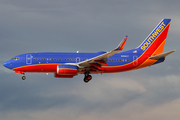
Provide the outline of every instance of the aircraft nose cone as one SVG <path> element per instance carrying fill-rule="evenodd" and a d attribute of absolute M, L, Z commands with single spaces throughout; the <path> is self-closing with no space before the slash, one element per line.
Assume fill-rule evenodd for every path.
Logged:
<path fill-rule="evenodd" d="M 3 63 L 3 65 L 4 67 L 9 68 L 10 64 L 10 61 L 7 61 Z"/>

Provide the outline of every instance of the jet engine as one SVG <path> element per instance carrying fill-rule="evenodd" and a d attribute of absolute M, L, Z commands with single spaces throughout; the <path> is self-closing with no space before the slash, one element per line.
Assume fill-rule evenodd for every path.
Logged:
<path fill-rule="evenodd" d="M 75 75 L 77 75 L 77 66 L 75 65 L 70 65 L 66 64 L 68 65 L 58 65 L 57 68 L 57 73 L 55 73 L 55 77 L 60 78 L 71 78 Z"/>

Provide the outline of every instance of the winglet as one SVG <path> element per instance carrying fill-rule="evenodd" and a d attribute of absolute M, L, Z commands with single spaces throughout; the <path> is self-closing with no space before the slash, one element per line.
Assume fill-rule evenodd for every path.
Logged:
<path fill-rule="evenodd" d="M 119 51 L 123 49 L 125 45 L 126 41 L 128 37 L 129 36 L 125 36 L 125 37 L 117 47 L 117 48 L 113 50 L 115 51 Z"/>

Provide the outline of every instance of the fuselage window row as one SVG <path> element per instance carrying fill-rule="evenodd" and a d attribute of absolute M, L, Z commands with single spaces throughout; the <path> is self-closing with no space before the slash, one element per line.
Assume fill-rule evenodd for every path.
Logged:
<path fill-rule="evenodd" d="M 63 59 L 60 58 L 34 58 L 34 60 L 48 60 L 52 61 L 50 60 L 54 61 L 52 60 L 57 61 L 55 60 L 60 61 Z M 119 61 L 123 61 L 124 62 L 125 60 L 125 62 L 130 60 L 128 59 L 110 59 L 107 61 L 116 61 L 114 62 Z M 77 61 L 75 60 L 84 61 L 88 59 L 86 59 L 64 59 L 66 61 Z"/>
<path fill-rule="evenodd" d="M 57 58 L 34 58 L 34 60 L 60 60 L 61 61 L 63 59 L 57 59 L 59 58 L 55 59 Z"/>
<path fill-rule="evenodd" d="M 124 61 L 122 62 L 126 61 L 125 62 L 130 60 L 128 59 L 110 59 L 107 61 Z"/>

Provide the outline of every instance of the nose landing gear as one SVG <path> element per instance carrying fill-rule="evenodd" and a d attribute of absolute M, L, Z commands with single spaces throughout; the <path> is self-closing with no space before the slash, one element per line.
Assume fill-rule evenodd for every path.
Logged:
<path fill-rule="evenodd" d="M 87 83 L 92 79 L 92 76 L 88 74 L 90 73 L 88 72 L 84 73 L 85 77 L 84 78 L 84 82 Z"/>
<path fill-rule="evenodd" d="M 24 74 L 22 77 L 22 80 L 25 80 L 26 78 Z"/>
<path fill-rule="evenodd" d="M 15 73 L 22 74 L 23 76 L 22 75 L 22 80 L 25 80 L 26 79 L 25 74 L 25 72 L 23 71 L 15 71 Z"/>

